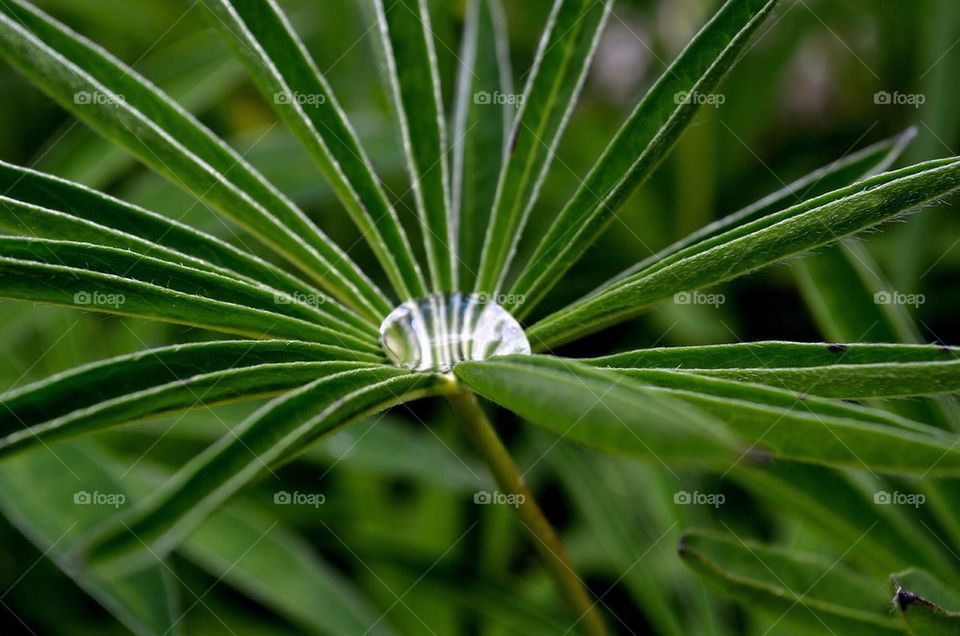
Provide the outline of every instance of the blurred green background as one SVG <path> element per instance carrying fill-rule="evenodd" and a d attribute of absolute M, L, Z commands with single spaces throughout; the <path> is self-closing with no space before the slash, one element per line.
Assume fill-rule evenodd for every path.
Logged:
<path fill-rule="evenodd" d="M 473 505 L 473 493 L 491 486 L 443 404 L 416 404 L 339 434 L 278 473 L 285 489 L 325 494 L 322 507 L 272 506 L 277 484 L 272 477 L 238 501 L 256 536 L 267 530 L 308 572 L 296 572 L 259 548 L 232 570 L 209 554 L 179 552 L 170 565 L 186 589 L 180 594 L 187 633 L 303 633 L 330 628 L 328 612 L 307 593 L 284 604 L 263 587 L 297 591 L 325 584 L 396 632 L 451 634 L 563 633 L 552 587 L 509 508 Z M 785 0 L 721 89 L 723 105 L 703 108 L 668 160 L 620 212 L 619 218 L 539 311 L 556 309 L 670 242 L 854 150 L 916 125 L 919 133 L 903 162 L 953 155 L 960 149 L 960 4 L 954 0 Z M 563 442 L 545 454 L 554 441 L 515 421 L 500 419 L 510 445 L 589 583 L 622 633 L 763 634 L 764 622 L 706 590 L 675 556 L 680 529 L 691 525 L 728 526 L 739 534 L 834 553 L 815 533 L 777 514 L 731 482 L 697 474 L 679 475 L 691 488 L 725 493 L 728 504 L 718 509 L 672 505 L 677 481 L 663 467 L 600 457 Z M 368 271 L 376 271 L 374 260 L 309 159 L 280 124 L 194 8 L 167 0 L 45 0 L 36 4 L 112 52 L 163 88 L 238 149 L 343 247 Z M 714 0 L 618 0 L 584 91 L 520 249 L 526 255 L 643 93 L 719 4 Z M 253 245 L 212 211 L 92 133 L 0 62 L 0 159 L 79 181 L 245 245 Z M 801 295 L 790 263 L 722 286 L 726 302 L 719 307 L 661 304 L 640 319 L 599 334 L 561 351 L 570 355 L 594 355 L 640 347 L 772 339 L 819 340 L 824 338 Z M 372 46 L 377 34 L 365 1 L 281 1 L 333 86 L 392 194 L 408 192 L 396 128 Z M 0 302 L 0 391 L 97 359 L 169 343 L 206 339 L 205 331 L 71 311 Z M 923 294 L 927 302 L 911 310 L 925 340 L 959 344 L 960 222 L 947 202 L 862 239 L 895 290 Z M 8 490 L 0 493 L 0 615 L 8 625 L 42 634 L 125 633 L 125 629 L 45 557 L 43 543 L 11 508 Z M 170 470 L 258 406 L 244 404 L 138 425 L 80 445 L 146 482 Z M 505 0 L 516 85 L 521 87 L 551 3 Z M 452 103 L 464 2 L 436 0 L 431 2 L 447 105 Z M 923 95 L 922 106 L 877 104 L 878 91 Z M 414 218 L 410 194 L 399 200 L 400 215 L 412 229 Z"/>

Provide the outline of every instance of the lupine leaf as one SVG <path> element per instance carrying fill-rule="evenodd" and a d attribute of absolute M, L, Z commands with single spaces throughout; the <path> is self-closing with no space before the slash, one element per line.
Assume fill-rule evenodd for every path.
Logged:
<path fill-rule="evenodd" d="M 590 360 L 591 365 L 613 368 L 646 368 L 677 369 L 701 375 L 769 385 L 805 394 L 847 399 L 927 395 L 960 391 L 960 350 L 948 347 L 920 345 L 816 344 L 758 342 L 742 344 L 643 350 Z"/>
<path fill-rule="evenodd" d="M 487 226 L 481 263 L 476 289 L 481 292 L 495 293 L 499 291 L 511 262 L 528 217 L 555 156 L 555 151 L 576 103 L 603 29 L 613 4 L 612 0 L 556 0 L 529 75 L 522 102 L 511 132 L 507 155 L 500 176 L 490 221 Z"/>
<path fill-rule="evenodd" d="M 435 375 L 418 374 L 386 367 L 336 373 L 319 379 L 268 403 L 235 430 L 192 460 L 140 507 L 94 534 L 77 556 L 90 564 L 122 569 L 167 553 L 204 518 L 252 480 L 291 458 L 322 437 L 356 419 L 399 403 L 447 389 L 448 381 Z"/>
<path fill-rule="evenodd" d="M 498 177 L 507 148 L 508 134 L 516 113 L 516 106 L 507 98 L 500 99 L 505 103 L 497 103 L 496 95 L 513 97 L 513 83 L 505 21 L 501 0 L 470 0 L 467 6 L 457 90 L 453 137 L 450 141 L 453 155 L 451 218 L 457 235 L 460 279 L 460 289 L 469 290 L 475 285 L 479 269 L 481 252 L 496 194 Z"/>
<path fill-rule="evenodd" d="M 526 315 L 596 239 L 612 220 L 618 208 L 657 166 L 692 119 L 700 103 L 712 93 L 743 51 L 752 36 L 772 10 L 777 0 L 729 0 L 700 32 L 655 84 L 619 132 L 542 240 L 510 293 L 515 302 L 511 307 L 521 317 Z"/>
<path fill-rule="evenodd" d="M 681 292 L 693 290 L 728 280 L 879 224 L 960 187 L 960 162 L 950 159 L 930 162 L 870 179 L 844 190 L 837 191 L 768 218 L 762 219 L 703 243 L 717 242 L 713 247 L 693 246 L 694 254 L 680 256 L 649 274 L 642 273 L 626 279 L 597 295 L 580 301 L 534 325 L 528 332 L 531 342 L 541 347 L 564 342 L 635 315 L 651 303 Z"/>
<path fill-rule="evenodd" d="M 0 5 L 0 52 L 8 61 L 78 117 L 164 175 L 220 209 L 299 266 L 330 293 L 364 312 L 368 318 L 378 318 L 390 310 L 390 303 L 340 249 L 327 238 L 300 210 L 269 184 L 237 153 L 130 67 L 22 0 L 11 0 Z"/>
<path fill-rule="evenodd" d="M 889 613 L 889 596 L 882 579 L 875 580 L 856 573 L 834 559 L 759 545 L 736 538 L 703 531 L 693 531 L 684 536 L 679 545 L 679 552 L 684 561 L 698 573 L 751 609 L 770 614 L 780 622 L 814 633 L 832 632 L 842 634 L 868 633 L 873 634 L 902 634 L 899 624 Z"/>
<path fill-rule="evenodd" d="M 457 278 L 456 238 L 449 218 L 450 202 L 449 168 L 446 153 L 446 125 L 440 90 L 435 47 L 426 0 L 374 0 L 385 52 L 388 71 L 406 154 L 434 291 L 453 292 Z"/>
<path fill-rule="evenodd" d="M 273 0 L 205 0 L 201 3 L 213 24 L 246 66 L 266 99 L 316 162 L 376 255 L 398 294 L 404 299 L 421 297 L 424 293 L 423 281 L 408 240 L 357 138 L 329 85 L 288 21 Z"/>
<path fill-rule="evenodd" d="M 916 135 L 916 128 L 911 128 L 896 136 L 882 141 L 833 162 L 785 186 L 781 189 L 740 210 L 711 223 L 639 262 L 597 288 L 600 291 L 625 278 L 642 271 L 671 255 L 704 240 L 805 201 L 847 186 L 863 178 L 889 169 Z"/>

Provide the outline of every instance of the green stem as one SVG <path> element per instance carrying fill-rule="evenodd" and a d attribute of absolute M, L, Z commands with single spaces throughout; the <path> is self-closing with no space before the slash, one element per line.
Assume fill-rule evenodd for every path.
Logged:
<path fill-rule="evenodd" d="M 497 482 L 508 494 L 517 495 L 519 517 L 535 540 L 534 544 L 544 563 L 576 615 L 578 624 L 582 624 L 582 631 L 589 636 L 604 636 L 608 633 L 594 602 L 574 569 L 555 531 L 548 521 L 507 450 L 472 393 L 462 390 L 447 395 L 448 399 L 464 425 L 469 436 L 477 449 L 490 468 Z"/>

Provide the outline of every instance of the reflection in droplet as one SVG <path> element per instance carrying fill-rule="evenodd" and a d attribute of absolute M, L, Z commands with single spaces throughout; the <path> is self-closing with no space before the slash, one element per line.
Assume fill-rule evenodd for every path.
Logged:
<path fill-rule="evenodd" d="M 468 360 L 482 360 L 496 356 L 531 353 L 530 345 L 519 323 L 501 306 L 493 302 L 483 302 L 478 295 L 464 295 L 456 293 L 450 295 L 436 294 L 403 303 L 389 314 L 380 327 L 381 344 L 389 359 L 397 366 L 415 370 L 433 370 L 447 372 L 458 362 Z"/>

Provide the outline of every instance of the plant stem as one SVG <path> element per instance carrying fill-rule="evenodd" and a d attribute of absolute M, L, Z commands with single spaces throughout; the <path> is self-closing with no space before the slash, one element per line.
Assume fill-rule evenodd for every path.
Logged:
<path fill-rule="evenodd" d="M 473 393 L 462 390 L 449 394 L 447 398 L 465 427 L 468 434 L 477 449 L 490 468 L 497 482 L 508 494 L 517 495 L 519 517 L 535 540 L 534 544 L 544 563 L 576 615 L 578 624 L 582 624 L 582 631 L 589 636 L 606 636 L 608 632 L 596 607 L 582 581 L 575 571 L 555 531 L 548 521 L 506 448 L 482 409 Z"/>

